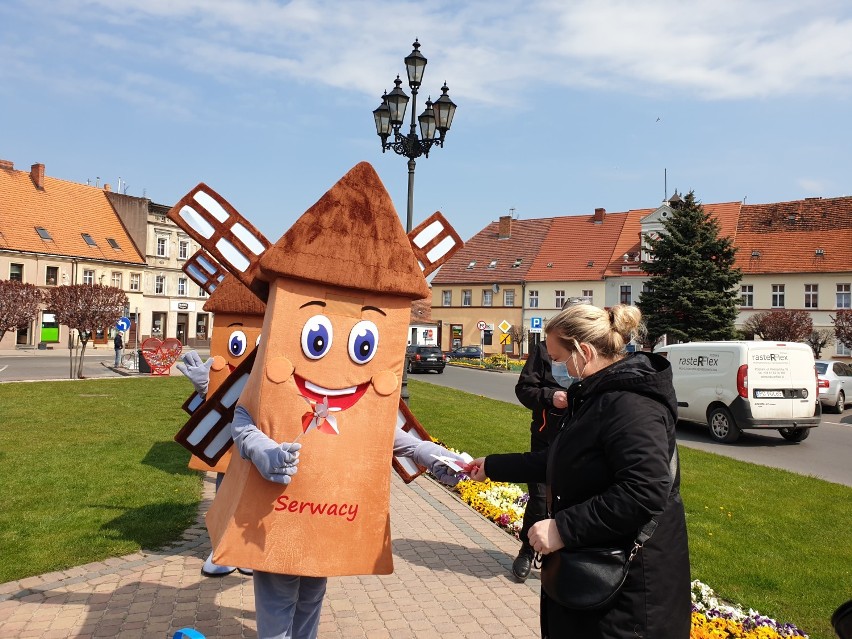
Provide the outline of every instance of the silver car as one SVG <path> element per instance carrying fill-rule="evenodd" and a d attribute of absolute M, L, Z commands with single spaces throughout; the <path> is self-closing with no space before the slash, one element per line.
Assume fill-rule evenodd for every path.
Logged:
<path fill-rule="evenodd" d="M 838 414 L 844 411 L 846 403 L 852 401 L 852 366 L 843 362 L 831 360 L 816 360 L 815 365 L 818 375 L 818 385 L 819 399 L 823 405 L 834 410 Z"/>

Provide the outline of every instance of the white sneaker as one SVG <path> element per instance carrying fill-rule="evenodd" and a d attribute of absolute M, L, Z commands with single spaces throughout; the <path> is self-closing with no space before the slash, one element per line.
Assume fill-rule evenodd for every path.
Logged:
<path fill-rule="evenodd" d="M 206 576 L 213 577 L 221 577 L 233 573 L 236 569 L 235 567 L 218 565 L 213 562 L 213 552 L 211 551 L 201 570 L 201 573 Z"/>

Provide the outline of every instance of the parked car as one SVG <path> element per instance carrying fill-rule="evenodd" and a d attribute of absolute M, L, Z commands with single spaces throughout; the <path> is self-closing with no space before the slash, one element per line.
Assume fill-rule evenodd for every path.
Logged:
<path fill-rule="evenodd" d="M 484 356 L 480 346 L 464 346 L 454 349 L 448 353 L 448 357 L 452 359 L 478 359 Z"/>
<path fill-rule="evenodd" d="M 838 414 L 844 411 L 846 403 L 852 400 L 852 366 L 843 362 L 830 360 L 816 360 L 815 365 L 818 375 L 818 389 L 820 402 L 826 407 L 831 409 Z"/>
<path fill-rule="evenodd" d="M 734 443 L 739 437 L 742 430 L 775 428 L 789 442 L 802 442 L 810 435 L 810 429 L 819 426 L 822 412 L 818 398 L 813 351 L 805 344 L 768 341 L 717 341 L 674 344 L 654 350 L 671 361 L 673 384 L 677 398 L 679 419 L 707 424 L 712 438 L 721 443 Z"/>
<path fill-rule="evenodd" d="M 435 346 L 430 346 L 410 345 L 407 350 L 407 369 L 408 373 L 415 373 L 433 370 L 439 373 L 443 373 L 446 365 L 446 357 L 439 347 Z"/>

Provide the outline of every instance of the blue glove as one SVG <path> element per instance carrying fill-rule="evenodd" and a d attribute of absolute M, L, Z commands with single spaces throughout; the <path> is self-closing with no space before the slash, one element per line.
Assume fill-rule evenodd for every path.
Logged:
<path fill-rule="evenodd" d="M 213 357 L 209 358 L 207 362 L 203 362 L 197 352 L 193 350 L 186 353 L 182 356 L 183 362 L 177 363 L 176 368 L 188 378 L 193 385 L 195 391 L 201 395 L 206 396 L 208 388 L 210 369 L 213 363 Z"/>
<path fill-rule="evenodd" d="M 455 486 L 460 479 L 455 472 L 432 455 L 443 456 L 459 461 L 461 465 L 465 464 L 464 458 L 457 454 L 433 442 L 421 440 L 397 427 L 394 443 L 394 454 L 411 458 L 420 466 L 425 466 L 440 482 L 449 486 Z"/>
<path fill-rule="evenodd" d="M 234 419 L 231 425 L 232 438 L 242 458 L 250 460 L 264 479 L 269 481 L 286 485 L 290 483 L 292 477 L 297 471 L 299 456 L 300 443 L 277 443 L 262 432 L 254 425 L 251 416 L 242 406 L 238 406 L 235 411 Z"/>

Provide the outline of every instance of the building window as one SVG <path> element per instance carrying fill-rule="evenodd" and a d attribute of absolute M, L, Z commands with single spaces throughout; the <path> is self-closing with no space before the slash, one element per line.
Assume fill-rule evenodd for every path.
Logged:
<path fill-rule="evenodd" d="M 515 303 L 515 293 L 514 289 L 508 289 L 504 291 L 504 306 L 509 307 L 514 307 Z"/>
<path fill-rule="evenodd" d="M 12 263 L 10 266 L 9 276 L 9 280 L 21 282 L 23 281 L 23 264 Z"/>
<path fill-rule="evenodd" d="M 42 240 L 49 241 L 53 241 L 51 235 L 47 230 L 42 227 L 35 227 L 35 229 Z"/>
<path fill-rule="evenodd" d="M 94 277 L 95 273 L 94 270 L 83 270 L 83 284 L 90 285 L 94 285 Z"/>
<path fill-rule="evenodd" d="M 177 295 L 180 296 L 186 296 L 187 292 L 187 278 L 178 278 Z"/>
<path fill-rule="evenodd" d="M 196 338 L 199 339 L 206 340 L 208 331 L 208 315 L 205 313 L 198 313 L 196 321 Z"/>
<path fill-rule="evenodd" d="M 92 246 L 97 246 L 96 242 L 95 241 L 90 234 L 86 233 L 82 233 L 81 235 L 87 245 Z"/>
<path fill-rule="evenodd" d="M 112 248 L 116 250 L 120 250 L 120 246 L 114 238 L 107 238 L 107 241 Z"/>
<path fill-rule="evenodd" d="M 492 259 L 487 268 L 491 269 L 495 269 L 499 260 L 495 259 L 493 261 Z"/>
<path fill-rule="evenodd" d="M 593 291 L 590 289 L 586 290 L 582 290 L 582 297 L 587 298 L 589 304 L 593 304 Z"/>
<path fill-rule="evenodd" d="M 159 257 L 168 257 L 168 251 L 167 253 L 168 243 L 168 238 L 160 236 L 157 238 L 157 242 L 156 255 Z"/>
<path fill-rule="evenodd" d="M 622 285 L 620 288 L 620 297 L 619 299 L 621 304 L 632 305 L 632 285 Z"/>
<path fill-rule="evenodd" d="M 539 308 L 539 298 L 538 291 L 531 290 L 529 293 L 529 308 Z"/>
<path fill-rule="evenodd" d="M 564 306 L 566 299 L 564 290 L 555 290 L 555 308 L 560 309 Z"/>
<path fill-rule="evenodd" d="M 754 305 L 754 298 L 753 285 L 741 285 L 741 297 L 740 306 L 745 307 L 752 308 Z"/>
<path fill-rule="evenodd" d="M 806 309 L 814 309 L 818 308 L 818 284 L 804 284 L 804 305 Z"/>
<path fill-rule="evenodd" d="M 58 281 L 58 267 L 52 266 L 46 266 L 46 275 L 45 284 L 49 286 L 53 286 L 57 285 Z"/>
<path fill-rule="evenodd" d="M 141 274 L 137 273 L 130 273 L 130 291 L 137 291 L 137 292 L 141 290 Z"/>
<path fill-rule="evenodd" d="M 111 280 L 112 284 L 111 285 L 115 288 L 122 289 L 122 272 L 112 272 Z"/>
<path fill-rule="evenodd" d="M 452 290 L 442 290 L 442 306 L 447 307 L 452 305 Z"/>
<path fill-rule="evenodd" d="M 848 356 L 846 357 L 852 356 L 852 350 L 851 350 L 839 341 L 836 340 L 836 354 L 839 356 Z"/>
<path fill-rule="evenodd" d="M 482 306 L 488 306 L 488 307 L 492 306 L 493 293 L 492 290 L 484 289 L 482 292 Z"/>
<path fill-rule="evenodd" d="M 468 307 L 471 306 L 471 302 L 472 296 L 471 290 L 467 289 L 462 291 L 462 306 Z"/>
<path fill-rule="evenodd" d="M 847 309 L 852 308 L 852 293 L 850 293 L 850 284 L 837 284 L 836 301 L 836 309 Z"/>
<path fill-rule="evenodd" d="M 40 341 L 47 342 L 51 342 L 55 343 L 59 342 L 59 325 L 55 317 L 55 313 L 49 310 L 42 313 Z"/>
<path fill-rule="evenodd" d="M 199 290 L 198 297 L 202 298 L 206 298 L 207 296 L 207 292 L 204 288 L 200 287 L 199 286 Z"/>
<path fill-rule="evenodd" d="M 476 260 L 471 260 L 473 261 L 470 261 L 467 267 L 468 270 L 475 268 Z"/>
<path fill-rule="evenodd" d="M 184 260 L 188 259 L 189 247 L 189 240 L 181 240 L 179 243 L 179 259 Z"/>
<path fill-rule="evenodd" d="M 157 275 L 155 278 L 155 289 L 154 293 L 160 295 L 164 295 L 166 290 L 165 281 L 165 276 L 161 275 Z"/>
<path fill-rule="evenodd" d="M 772 308 L 784 308 L 785 304 L 785 284 L 772 284 Z"/>
<path fill-rule="evenodd" d="M 518 268 L 521 266 L 523 258 L 516 258 L 512 266 L 512 268 Z"/>

